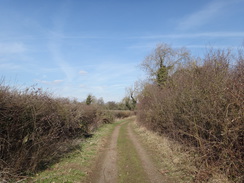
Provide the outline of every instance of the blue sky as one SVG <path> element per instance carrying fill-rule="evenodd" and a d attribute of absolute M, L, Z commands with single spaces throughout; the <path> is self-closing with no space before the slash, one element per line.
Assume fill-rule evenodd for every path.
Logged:
<path fill-rule="evenodd" d="M 75 98 L 83 101 L 90 92 L 98 98 L 102 97 L 106 101 L 119 101 L 125 96 L 125 88 L 131 86 L 137 80 L 145 77 L 143 73 L 138 66 L 159 42 L 170 44 L 174 47 L 186 47 L 196 56 L 201 56 L 209 46 L 216 48 L 230 48 L 235 49 L 243 45 L 244 39 L 244 0 L 141 0 L 20 0 L 0 0 L 0 77 L 4 78 L 6 84 L 13 85 L 20 88 L 33 85 L 47 89 L 57 96 Z"/>

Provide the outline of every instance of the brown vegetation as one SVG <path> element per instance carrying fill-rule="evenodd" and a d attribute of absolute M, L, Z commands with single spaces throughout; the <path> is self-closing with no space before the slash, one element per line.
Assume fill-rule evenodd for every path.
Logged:
<path fill-rule="evenodd" d="M 244 141 L 243 137 L 244 125 L 244 62 L 243 51 L 239 52 L 238 56 L 227 50 L 220 50 L 218 51 L 211 51 L 201 60 L 201 64 L 197 64 L 195 60 L 191 59 L 177 68 L 175 66 L 173 74 L 168 74 L 167 79 L 163 83 L 151 82 L 146 83 L 138 98 L 137 113 L 138 121 L 148 128 L 166 135 L 187 145 L 194 146 L 200 156 L 196 156 L 196 162 L 199 172 L 196 172 L 195 181 L 207 181 L 211 176 L 211 171 L 214 169 L 226 174 L 232 180 L 236 182 L 243 182 Z"/>
<path fill-rule="evenodd" d="M 122 119 L 125 118 L 130 117 L 135 115 L 135 111 L 125 110 L 112 110 L 110 111 L 114 116 L 116 118 Z"/>
<path fill-rule="evenodd" d="M 7 180 L 15 178 L 19 176 L 34 172 L 45 167 L 49 163 L 58 157 L 64 152 L 70 150 L 71 140 L 78 137 L 83 137 L 88 134 L 101 123 L 105 121 L 110 123 L 113 118 L 106 118 L 106 114 L 104 112 L 94 105 L 88 105 L 75 101 L 71 101 L 67 99 L 55 99 L 49 94 L 40 89 L 30 88 L 23 91 L 16 90 L 2 84 L 0 86 L 0 171 L 0 180 Z"/>

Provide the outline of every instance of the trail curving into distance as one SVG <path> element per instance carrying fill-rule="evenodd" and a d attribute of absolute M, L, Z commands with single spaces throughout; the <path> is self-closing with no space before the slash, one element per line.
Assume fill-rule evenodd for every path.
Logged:
<path fill-rule="evenodd" d="M 127 183 L 138 183 L 136 182 L 145 183 L 162 183 L 167 182 L 164 176 L 159 172 L 157 168 L 151 160 L 151 158 L 144 147 L 143 147 L 134 131 L 133 131 L 131 123 L 133 122 L 134 118 L 129 118 L 118 124 L 114 129 L 110 137 L 108 138 L 106 146 L 101 153 L 96 164 L 96 167 L 93 171 L 89 180 L 90 183 Z"/>

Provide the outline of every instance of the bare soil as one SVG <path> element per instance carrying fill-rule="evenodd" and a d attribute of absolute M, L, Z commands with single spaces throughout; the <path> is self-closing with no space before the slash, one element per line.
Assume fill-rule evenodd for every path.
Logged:
<path fill-rule="evenodd" d="M 93 183 L 112 183 L 123 182 L 123 180 L 127 180 L 127 183 L 137 183 L 134 181 L 138 180 L 138 177 L 143 177 L 143 182 L 160 183 L 169 182 L 159 171 L 144 147 L 143 146 L 134 131 L 133 131 L 131 123 L 134 119 L 132 118 L 116 126 L 112 134 L 108 140 L 107 144 L 101 153 L 96 164 L 92 174 L 91 174 L 88 182 Z M 121 164 L 120 159 L 133 159 L 129 156 L 136 156 L 129 153 L 121 153 L 121 148 L 123 149 L 122 151 L 131 151 L 127 148 L 133 148 L 136 155 L 140 162 L 139 165 L 143 167 L 134 167 L 136 168 L 131 172 L 127 161 L 125 165 L 121 165 L 129 168 L 127 174 L 131 174 L 129 179 L 121 179 L 123 172 L 119 172 Z M 118 144 L 118 139 L 119 135 L 128 140 L 133 146 L 123 146 L 123 143 Z M 126 133 L 121 134 L 121 125 L 126 125 Z M 120 151 L 118 154 L 118 147 L 119 146 Z M 138 175 L 138 171 L 139 173 L 144 175 Z M 128 156 L 126 157 L 120 157 L 122 156 Z M 139 170 L 143 168 L 143 171 Z M 135 170 L 138 168 L 139 171 Z M 122 144 L 122 148 L 121 145 Z"/>
<path fill-rule="evenodd" d="M 99 157 L 95 167 L 92 174 L 90 175 L 89 180 L 88 182 L 95 183 L 116 183 L 117 181 L 118 174 L 117 171 L 117 141 L 121 124 L 117 125 L 119 126 L 116 126 L 112 134 L 108 140 L 108 142 L 105 147 L 103 151 Z"/>

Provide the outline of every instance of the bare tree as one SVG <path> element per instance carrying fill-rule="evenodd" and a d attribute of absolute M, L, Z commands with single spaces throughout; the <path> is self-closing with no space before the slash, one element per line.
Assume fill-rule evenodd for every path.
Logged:
<path fill-rule="evenodd" d="M 98 99 L 97 100 L 97 104 L 100 106 L 104 106 L 105 104 L 103 98 L 102 97 Z"/>
<path fill-rule="evenodd" d="M 175 65 L 181 62 L 188 60 L 190 56 L 189 52 L 184 48 L 176 49 L 167 44 L 159 44 L 153 51 L 149 56 L 147 56 L 141 65 L 142 69 L 146 71 L 148 74 L 150 79 L 157 82 L 158 85 L 162 85 L 166 81 L 168 76 L 174 69 Z"/>
<path fill-rule="evenodd" d="M 129 110 L 134 110 L 136 107 L 138 95 L 140 92 L 140 82 L 138 81 L 139 82 L 135 82 L 133 86 L 132 84 L 132 86 L 127 88 L 126 91 L 127 94 L 126 95 L 125 99 L 127 108 L 131 109 Z"/>

